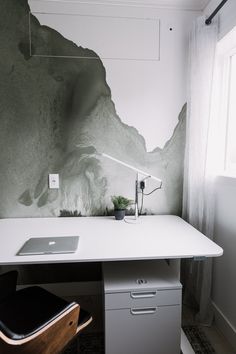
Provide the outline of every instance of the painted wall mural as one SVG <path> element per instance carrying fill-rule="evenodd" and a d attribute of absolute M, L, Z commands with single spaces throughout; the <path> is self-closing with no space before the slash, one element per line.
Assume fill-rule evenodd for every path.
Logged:
<path fill-rule="evenodd" d="M 182 202 L 182 191 L 186 106 L 180 112 L 178 122 L 171 138 L 162 149 L 157 146 L 153 151 L 147 152 L 145 140 L 135 127 L 123 123 L 122 118 L 117 115 L 115 105 L 111 97 L 111 91 L 106 81 L 106 70 L 101 60 L 31 57 L 29 50 L 29 30 L 28 25 L 29 7 L 26 0 L 0 0 L 0 46 L 1 50 L 0 63 L 0 186 L 1 193 L 0 202 L 0 217 L 58 216 L 73 213 L 79 215 L 103 215 L 108 213 L 111 206 L 110 195 L 121 194 L 133 198 L 135 173 L 102 157 L 99 153 L 104 152 L 163 179 L 163 189 L 145 198 L 143 212 L 148 213 L 165 213 L 180 214 Z M 51 28 L 41 25 L 35 17 L 31 15 L 32 44 L 32 54 L 45 51 L 73 56 L 95 57 L 93 50 L 79 47 Z M 60 190 L 48 189 L 48 173 L 60 173 Z M 155 181 L 147 181 L 147 192 L 156 187 Z"/>

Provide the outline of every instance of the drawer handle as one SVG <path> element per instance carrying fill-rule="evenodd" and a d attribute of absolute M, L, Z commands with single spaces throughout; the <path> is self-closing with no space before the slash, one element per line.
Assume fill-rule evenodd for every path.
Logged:
<path fill-rule="evenodd" d="M 156 291 L 153 291 L 149 292 L 133 292 L 132 291 L 131 296 L 133 299 L 142 298 L 151 298 L 156 296 L 157 292 Z"/>
<path fill-rule="evenodd" d="M 134 315 L 138 315 L 153 314 L 157 311 L 157 308 L 156 307 L 153 307 L 149 308 L 135 308 L 131 309 L 131 314 Z"/>

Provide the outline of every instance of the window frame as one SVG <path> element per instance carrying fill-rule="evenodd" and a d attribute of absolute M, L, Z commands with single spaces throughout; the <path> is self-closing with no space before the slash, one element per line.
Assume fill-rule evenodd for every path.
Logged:
<path fill-rule="evenodd" d="M 227 172 L 235 175 L 236 177 L 236 161 L 235 163 L 231 160 L 230 156 L 232 151 L 231 136 L 230 128 L 231 126 L 231 119 L 233 119 L 233 117 L 231 117 L 230 107 L 233 94 L 232 83 L 233 60 L 232 58 L 235 57 L 236 59 L 236 46 L 228 55 L 227 59 L 228 63 L 227 64 L 228 68 L 227 79 L 228 88 L 227 97 L 227 102 L 226 123 L 226 129 L 225 148 L 224 169 Z M 234 69 L 236 72 L 236 61 L 234 64 L 235 68 Z M 236 146 L 236 141 L 235 144 Z"/>
<path fill-rule="evenodd" d="M 230 163 L 229 160 L 229 126 L 230 128 L 229 106 L 231 97 L 230 93 L 231 83 L 231 78 L 232 58 L 236 53 L 236 27 L 222 39 L 218 42 L 216 56 L 216 60 L 218 64 L 220 81 L 222 85 L 220 91 L 219 113 L 220 117 L 219 122 L 219 130 L 221 133 L 220 142 L 221 148 L 221 152 L 219 156 L 220 164 L 221 168 L 220 169 L 219 174 L 236 178 L 236 163 Z"/>

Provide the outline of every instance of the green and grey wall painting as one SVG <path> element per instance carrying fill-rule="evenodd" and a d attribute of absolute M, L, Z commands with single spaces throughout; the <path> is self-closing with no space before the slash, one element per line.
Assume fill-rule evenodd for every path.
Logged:
<path fill-rule="evenodd" d="M 111 98 L 111 91 L 106 81 L 106 72 L 101 59 L 93 60 L 86 59 L 50 57 L 50 53 L 78 57 L 94 57 L 95 53 L 91 50 L 79 47 L 49 27 L 41 26 L 37 19 L 31 15 L 32 46 L 30 56 L 29 45 L 29 30 L 28 25 L 29 7 L 26 0 L 0 0 L 0 45 L 1 49 L 0 64 L 0 162 L 1 166 L 0 181 L 1 190 L 0 205 L 0 217 L 22 217 L 59 216 L 62 210 L 65 215 L 104 215 L 111 206 L 110 196 L 114 194 L 122 194 L 129 197 L 133 197 L 135 173 L 101 156 L 98 152 L 104 152 L 159 177 L 163 180 L 164 189 L 145 198 L 143 211 L 147 213 L 166 213 L 179 214 L 181 210 L 186 107 L 185 105 L 179 115 L 179 120 L 171 138 L 162 149 L 157 148 L 151 152 L 147 152 L 144 139 L 134 127 L 124 124 L 116 112 L 115 106 Z M 48 173 L 60 173 L 60 189 L 51 191 L 48 187 Z M 147 189 L 151 190 L 157 186 L 154 181 L 147 183 Z M 43 51 L 48 53 L 47 57 L 31 56 Z"/>

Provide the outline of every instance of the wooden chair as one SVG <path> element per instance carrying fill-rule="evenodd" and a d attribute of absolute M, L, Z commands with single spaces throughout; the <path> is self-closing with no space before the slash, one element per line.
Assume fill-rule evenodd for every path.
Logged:
<path fill-rule="evenodd" d="M 92 317 L 85 311 L 80 308 L 79 304 L 72 302 L 70 303 L 37 286 L 32 286 L 16 291 L 17 271 L 13 271 L 0 275 L 0 354 L 55 354 L 62 353 L 64 349 L 73 338 L 92 321 Z"/>

